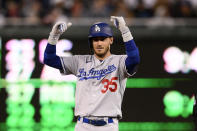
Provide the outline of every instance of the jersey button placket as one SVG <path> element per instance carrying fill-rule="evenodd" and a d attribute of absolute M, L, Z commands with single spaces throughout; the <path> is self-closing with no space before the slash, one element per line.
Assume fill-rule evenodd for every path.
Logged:
<path fill-rule="evenodd" d="M 96 82 L 94 81 L 92 81 L 92 85 L 90 89 L 91 93 L 90 91 L 91 97 L 90 101 L 91 99 L 90 105 L 93 106 L 95 102 L 95 96 L 96 98 L 95 89 Z"/>
<path fill-rule="evenodd" d="M 89 103 L 90 107 L 92 107 L 94 103 L 92 97 L 92 92 L 93 82 L 93 80 L 89 86 L 88 84 L 89 88 L 89 92 L 88 93 L 90 94 Z"/>

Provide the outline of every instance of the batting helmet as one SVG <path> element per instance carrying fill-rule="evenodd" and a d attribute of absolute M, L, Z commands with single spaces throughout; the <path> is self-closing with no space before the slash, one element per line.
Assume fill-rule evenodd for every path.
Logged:
<path fill-rule="evenodd" d="M 90 48 L 92 48 L 92 45 L 91 38 L 96 37 L 111 37 L 113 36 L 111 28 L 107 23 L 101 22 L 100 22 L 93 24 L 90 28 L 88 37 L 88 41 L 90 45 Z"/>

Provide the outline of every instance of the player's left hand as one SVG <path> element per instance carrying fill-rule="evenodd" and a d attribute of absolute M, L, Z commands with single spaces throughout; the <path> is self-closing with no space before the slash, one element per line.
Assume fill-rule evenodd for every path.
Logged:
<path fill-rule="evenodd" d="M 111 16 L 111 20 L 116 28 L 120 28 L 119 29 L 126 26 L 126 23 L 123 17 L 121 16 Z"/>
<path fill-rule="evenodd" d="M 119 29 L 122 35 L 124 43 L 125 42 L 126 42 L 133 39 L 133 37 L 129 29 L 126 25 L 126 23 L 123 17 L 121 16 L 111 16 L 111 20 L 115 26 L 115 27 Z"/>

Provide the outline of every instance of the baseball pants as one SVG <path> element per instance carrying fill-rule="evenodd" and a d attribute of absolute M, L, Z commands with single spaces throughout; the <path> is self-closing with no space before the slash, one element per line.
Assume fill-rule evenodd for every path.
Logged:
<path fill-rule="evenodd" d="M 85 124 L 81 118 L 80 120 L 78 120 L 76 125 L 75 126 L 75 131 L 118 131 L 119 129 L 118 125 L 118 121 L 117 119 L 113 119 L 113 123 L 107 123 L 106 125 L 102 126 L 97 126 L 86 123 Z"/>

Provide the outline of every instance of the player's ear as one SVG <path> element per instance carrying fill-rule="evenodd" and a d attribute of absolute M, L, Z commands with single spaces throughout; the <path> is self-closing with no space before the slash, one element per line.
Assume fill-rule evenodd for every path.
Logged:
<path fill-rule="evenodd" d="M 110 44 L 114 43 L 113 42 L 113 37 L 110 37 Z"/>

